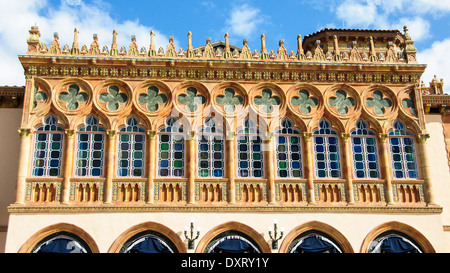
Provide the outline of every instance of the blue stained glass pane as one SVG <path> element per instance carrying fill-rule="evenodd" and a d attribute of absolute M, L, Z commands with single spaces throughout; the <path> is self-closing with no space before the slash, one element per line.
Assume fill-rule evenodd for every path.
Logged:
<path fill-rule="evenodd" d="M 247 144 L 240 144 L 239 146 L 239 150 L 244 152 L 248 150 L 246 149 L 248 149 Z"/>
<path fill-rule="evenodd" d="M 285 144 L 286 142 L 286 138 L 284 137 L 279 137 L 278 139 L 278 143 L 281 144 Z"/>
<path fill-rule="evenodd" d="M 360 169 L 360 170 L 364 169 L 364 164 L 361 162 L 356 162 L 355 164 L 355 168 Z"/>
<path fill-rule="evenodd" d="M 137 168 L 141 168 L 143 164 L 142 160 L 135 160 L 134 163 L 134 167 Z"/>
<path fill-rule="evenodd" d="M 201 144 L 200 146 L 200 150 L 203 151 L 208 151 L 208 147 L 209 149 L 208 144 Z"/>
<path fill-rule="evenodd" d="M 325 169 L 326 167 L 326 166 L 325 162 L 317 162 L 317 168 L 320 169 Z"/>
<path fill-rule="evenodd" d="M 92 171 L 92 176 L 100 176 L 101 174 L 101 169 L 97 168 L 93 168 Z"/>
<path fill-rule="evenodd" d="M 326 171 L 322 170 L 319 170 L 317 173 L 317 174 L 319 178 L 323 178 L 326 177 Z"/>
<path fill-rule="evenodd" d="M 323 144 L 324 142 L 324 138 L 322 137 L 315 137 L 314 140 L 315 138 L 315 143 L 318 144 Z"/>
<path fill-rule="evenodd" d="M 354 152 L 357 153 L 362 153 L 362 147 L 360 146 L 354 146 Z"/>
<path fill-rule="evenodd" d="M 300 167 L 300 162 L 295 161 L 293 162 L 292 163 L 292 168 L 295 169 L 299 169 Z"/>
<path fill-rule="evenodd" d="M 336 162 L 330 162 L 330 168 L 333 169 L 338 169 L 339 168 L 339 164 Z"/>
<path fill-rule="evenodd" d="M 330 153 L 336 153 L 337 151 L 337 146 L 333 145 L 330 145 L 329 148 L 328 147 Z"/>
<path fill-rule="evenodd" d="M 403 178 L 403 172 L 401 171 L 396 171 L 394 172 L 395 178 Z"/>
<path fill-rule="evenodd" d="M 215 177 L 222 177 L 223 175 L 223 171 L 219 169 L 215 169 L 214 172 L 213 171 Z"/>
<path fill-rule="evenodd" d="M 240 161 L 240 168 L 244 169 L 248 168 L 249 165 L 247 161 Z"/>
<path fill-rule="evenodd" d="M 262 171 L 260 170 L 254 170 L 253 172 L 253 176 L 256 177 L 262 177 Z"/>
<path fill-rule="evenodd" d="M 252 145 L 254 146 L 252 147 L 254 152 L 260 152 L 261 146 L 258 144 L 254 144 L 256 145 Z"/>
<path fill-rule="evenodd" d="M 324 146 L 318 145 L 316 146 L 315 147 L 315 151 L 318 153 L 323 153 L 324 151 Z"/>
<path fill-rule="evenodd" d="M 376 148 L 373 146 L 367 146 L 366 150 L 367 148 L 367 153 L 374 153 Z"/>
<path fill-rule="evenodd" d="M 160 160 L 160 167 L 165 168 L 167 168 L 169 165 L 169 161 L 167 160 Z"/>
<path fill-rule="evenodd" d="M 365 178 L 365 172 L 361 170 L 357 171 L 356 172 L 356 177 L 359 178 Z"/>
<path fill-rule="evenodd" d="M 390 141 L 391 145 L 399 145 L 399 139 L 397 138 L 390 138 Z"/>
<path fill-rule="evenodd" d="M 409 178 L 417 178 L 417 173 L 414 171 L 408 171 L 408 174 Z"/>
<path fill-rule="evenodd" d="M 174 150 L 175 150 L 179 151 L 183 149 L 183 144 L 181 143 L 175 143 L 174 146 Z"/>
<path fill-rule="evenodd" d="M 329 144 L 333 145 L 337 143 L 337 138 L 335 137 L 329 137 L 328 140 Z"/>
<path fill-rule="evenodd" d="M 259 168 L 257 169 L 261 168 L 262 164 L 260 161 L 254 161 L 253 164 L 253 168 Z"/>

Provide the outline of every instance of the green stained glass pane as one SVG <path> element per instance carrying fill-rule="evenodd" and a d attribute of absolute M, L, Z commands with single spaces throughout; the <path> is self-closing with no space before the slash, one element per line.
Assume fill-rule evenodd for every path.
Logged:
<path fill-rule="evenodd" d="M 329 154 L 329 159 L 332 161 L 337 161 L 338 157 L 337 154 Z"/>
<path fill-rule="evenodd" d="M 160 152 L 160 159 L 168 159 L 169 157 L 169 153 L 167 152 Z"/>
<path fill-rule="evenodd" d="M 209 171 L 207 169 L 204 169 L 200 170 L 200 176 L 203 177 L 208 177 L 209 175 Z"/>
<path fill-rule="evenodd" d="M 39 142 L 36 144 L 36 148 L 38 149 L 42 149 L 40 150 L 46 149 L 46 143 L 44 142 Z"/>
<path fill-rule="evenodd" d="M 375 139 L 373 138 L 366 138 L 366 141 L 367 145 L 375 145 Z"/>
<path fill-rule="evenodd" d="M 200 152 L 200 158 L 203 159 L 208 159 L 209 157 L 209 156 L 208 152 Z"/>
<path fill-rule="evenodd" d="M 248 159 L 248 155 L 245 153 L 240 153 L 239 156 L 240 160 L 247 160 Z"/>
<path fill-rule="evenodd" d="M 78 167 L 86 167 L 87 165 L 87 160 L 78 160 Z"/>
<path fill-rule="evenodd" d="M 128 151 L 121 151 L 120 154 L 120 158 L 128 158 L 129 156 Z"/>
<path fill-rule="evenodd" d="M 319 170 L 318 173 L 318 177 L 322 178 L 325 177 L 326 177 L 326 172 L 323 170 Z"/>
<path fill-rule="evenodd" d="M 214 144 L 214 151 L 222 151 L 222 145 L 220 144 Z"/>
<path fill-rule="evenodd" d="M 139 169 L 134 169 L 133 172 L 133 176 L 142 176 L 142 169 L 138 168 Z"/>
<path fill-rule="evenodd" d="M 301 174 L 299 170 L 293 170 L 292 172 L 292 176 L 295 177 L 301 177 Z"/>
<path fill-rule="evenodd" d="M 280 163 L 279 161 L 279 169 L 286 169 L 287 167 L 287 165 L 285 161 L 281 161 Z"/>
<path fill-rule="evenodd" d="M 102 152 L 100 151 L 94 151 L 93 154 L 93 158 L 101 158 L 102 156 Z"/>
<path fill-rule="evenodd" d="M 290 143 L 293 144 L 298 144 L 299 142 L 299 138 L 297 137 L 290 137 Z"/>
<path fill-rule="evenodd" d="M 406 160 L 409 161 L 414 161 L 414 158 L 413 154 L 406 154 Z"/>
<path fill-rule="evenodd" d="M 278 152 L 282 153 L 280 152 L 286 152 L 286 145 L 278 145 Z"/>
<path fill-rule="evenodd" d="M 128 142 L 129 141 L 129 137 L 131 137 L 127 134 L 121 134 L 120 139 L 122 142 Z"/>
<path fill-rule="evenodd" d="M 169 144 L 167 143 L 161 143 L 160 146 L 160 150 L 165 151 L 169 150 Z"/>
<path fill-rule="evenodd" d="M 254 160 L 261 160 L 261 154 L 259 153 L 253 153 L 252 157 L 253 159 Z"/>
<path fill-rule="evenodd" d="M 36 160 L 35 162 L 35 166 L 38 167 L 43 167 L 44 165 L 44 160 Z"/>
<path fill-rule="evenodd" d="M 137 159 L 142 159 L 143 157 L 143 152 L 137 151 L 134 153 L 134 158 Z"/>
<path fill-rule="evenodd" d="M 172 163 L 174 163 L 174 167 L 176 168 L 180 168 L 183 167 L 183 163 L 182 160 L 176 160 Z"/>

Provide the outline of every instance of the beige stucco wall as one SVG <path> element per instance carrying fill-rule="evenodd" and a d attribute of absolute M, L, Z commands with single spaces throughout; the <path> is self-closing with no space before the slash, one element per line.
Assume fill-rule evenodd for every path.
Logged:
<path fill-rule="evenodd" d="M 5 251 L 6 229 L 8 225 L 8 220 L 9 216 L 7 208 L 15 200 L 15 194 L 16 178 L 18 165 L 19 135 L 17 131 L 19 129 L 21 120 L 22 112 L 22 108 L 0 108 L 0 122 L 1 126 L 0 133 L 0 143 L 2 143 L 2 151 L 0 154 L 0 228 L 0 253 Z"/>
<path fill-rule="evenodd" d="M 442 239 L 444 235 L 442 228 L 440 214 L 393 214 L 343 213 L 238 213 L 197 213 L 193 212 L 185 213 L 180 212 L 174 213 L 144 213 L 82 213 L 73 215 L 67 214 L 48 214 L 44 215 L 20 214 L 11 215 L 8 235 L 6 252 L 17 252 L 29 237 L 43 228 L 56 223 L 71 223 L 86 231 L 96 242 L 101 252 L 107 252 L 114 241 L 130 227 L 149 221 L 157 222 L 168 227 L 183 238 L 184 226 L 188 226 L 190 217 L 195 219 L 195 226 L 201 227 L 201 234 L 195 246 L 208 231 L 221 224 L 231 221 L 236 221 L 248 225 L 264 236 L 265 240 L 269 243 L 268 226 L 273 227 L 273 220 L 277 219 L 280 227 L 284 227 L 286 235 L 295 227 L 310 221 L 320 221 L 333 227 L 343 234 L 351 244 L 355 252 L 359 252 L 364 239 L 371 230 L 383 223 L 391 221 L 397 221 L 412 226 L 424 235 L 430 242 L 437 252 L 448 252 Z M 26 225 L 32 221 L 33 225 Z"/>

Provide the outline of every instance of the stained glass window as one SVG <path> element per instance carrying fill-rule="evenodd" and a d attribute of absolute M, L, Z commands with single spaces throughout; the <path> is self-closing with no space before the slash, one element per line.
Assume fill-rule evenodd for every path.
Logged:
<path fill-rule="evenodd" d="M 118 170 L 117 175 L 121 177 L 131 176 L 134 177 L 140 177 L 144 176 L 145 160 L 145 152 L 146 130 L 139 126 L 138 118 L 131 117 L 126 120 L 126 125 L 118 130 Z"/>
<path fill-rule="evenodd" d="M 166 126 L 160 129 L 158 133 L 158 175 L 162 177 L 185 177 L 185 138 L 183 129 L 179 121 L 172 117 L 169 117 L 166 122 Z"/>
<path fill-rule="evenodd" d="M 292 122 L 288 119 L 284 119 L 281 125 L 282 125 L 281 129 L 277 131 L 276 138 L 276 147 L 277 169 L 277 173 L 278 177 L 283 178 L 298 178 L 302 177 L 302 165 L 301 136 L 299 131 L 293 128 Z"/>
<path fill-rule="evenodd" d="M 238 164 L 237 168 L 239 177 L 263 177 L 263 159 L 262 140 L 260 132 L 256 125 L 254 121 L 250 119 L 246 119 L 244 123 L 242 128 L 238 129 L 236 137 L 237 145 Z"/>
<path fill-rule="evenodd" d="M 393 171 L 393 177 L 398 179 L 401 178 L 418 178 L 417 165 L 416 160 L 415 145 L 414 136 L 412 132 L 406 130 L 405 125 L 398 120 L 394 122 L 394 128 L 388 133 L 390 148 L 392 169 Z"/>
<path fill-rule="evenodd" d="M 197 149 L 198 153 L 198 177 L 224 177 L 224 138 L 223 131 L 217 127 L 216 121 L 212 118 L 207 118 L 202 128 L 198 137 L 198 145 Z"/>
<path fill-rule="evenodd" d="M 315 169 L 316 177 L 319 178 L 340 178 L 341 176 L 340 162 L 339 147 L 339 141 L 337 132 L 331 128 L 330 124 L 327 120 L 323 119 L 319 122 L 319 128 L 313 132 L 314 140 Z"/>
<path fill-rule="evenodd" d="M 378 159 L 377 144 L 374 132 L 368 129 L 367 123 L 361 120 L 356 122 L 356 129 L 351 132 L 352 154 L 353 160 L 354 174 L 355 178 L 379 178 L 379 168 Z"/>
<path fill-rule="evenodd" d="M 105 132 L 104 128 L 99 126 L 98 120 L 95 116 L 91 116 L 86 119 L 85 126 L 80 128 L 77 134 L 77 146 L 76 159 L 75 174 L 78 176 L 102 176 L 103 174 L 104 158 Z"/>
<path fill-rule="evenodd" d="M 58 125 L 57 117 L 50 115 L 44 119 L 44 124 L 36 129 L 34 148 L 34 157 L 32 173 L 33 176 L 60 176 L 61 172 L 61 167 L 63 144 L 64 128 Z"/>

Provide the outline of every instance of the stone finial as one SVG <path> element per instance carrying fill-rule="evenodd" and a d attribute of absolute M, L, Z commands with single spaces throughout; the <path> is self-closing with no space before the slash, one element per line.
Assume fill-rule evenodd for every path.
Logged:
<path fill-rule="evenodd" d="M 101 51 L 100 50 L 100 46 L 98 42 L 98 36 L 97 34 L 93 34 L 93 41 L 90 46 L 89 53 L 91 55 L 99 55 Z"/>
<path fill-rule="evenodd" d="M 186 52 L 186 56 L 189 58 L 190 58 L 194 57 L 194 53 L 192 43 L 192 35 L 191 31 L 189 31 L 187 37 L 188 35 L 188 44 Z"/>
<path fill-rule="evenodd" d="M 340 54 L 340 50 L 338 41 L 338 37 L 335 35 L 333 35 L 334 47 L 334 60 L 337 61 L 342 61 L 342 58 Z"/>
<path fill-rule="evenodd" d="M 410 35 L 409 35 L 407 26 L 405 24 L 404 28 L 405 46 L 403 52 L 405 58 L 407 63 L 417 63 L 416 55 L 417 51 L 417 50 L 413 44 L 414 44 L 414 41 L 412 41 Z"/>
<path fill-rule="evenodd" d="M 443 81 L 442 77 L 439 81 L 436 76 L 435 74 L 434 77 L 430 83 L 430 87 L 432 95 L 433 94 L 442 95 L 443 93 Z"/>
<path fill-rule="evenodd" d="M 137 43 L 136 42 L 136 36 L 134 35 L 131 36 L 131 41 L 132 41 L 130 45 L 129 44 L 128 56 L 138 56 L 139 52 Z"/>
<path fill-rule="evenodd" d="M 269 57 L 269 55 L 268 55 L 266 46 L 265 41 L 265 35 L 263 34 L 261 34 L 261 53 L 260 58 L 263 59 L 268 59 Z"/>
<path fill-rule="evenodd" d="M 281 39 L 279 42 L 279 48 L 277 52 L 277 59 L 284 60 L 288 58 L 288 56 L 286 48 L 284 46 L 284 39 Z"/>
<path fill-rule="evenodd" d="M 224 36 L 225 40 L 225 51 L 223 56 L 225 57 L 223 58 L 231 58 L 232 56 L 231 49 L 230 51 L 229 38 L 229 34 L 227 33 L 226 32 Z"/>
<path fill-rule="evenodd" d="M 173 36 L 169 36 L 169 44 L 167 46 L 165 56 L 168 57 L 176 57 L 177 55 L 175 45 L 173 43 L 174 39 Z"/>
<path fill-rule="evenodd" d="M 117 31 L 115 30 L 113 30 L 113 36 L 111 48 L 110 53 L 111 56 L 117 56 L 119 53 L 117 43 Z"/>
<path fill-rule="evenodd" d="M 71 54 L 74 55 L 78 55 L 80 53 L 79 48 L 79 43 L 78 38 L 79 32 L 77 28 L 75 28 L 74 31 L 74 39 L 71 50 Z"/>
<path fill-rule="evenodd" d="M 370 44 L 370 56 L 369 58 L 371 62 L 375 62 L 379 60 L 378 59 L 376 55 L 374 44 L 373 38 L 371 35 L 369 39 L 370 41 L 369 46 Z"/>
<path fill-rule="evenodd" d="M 39 29 L 37 26 L 32 26 L 30 30 L 29 31 L 29 36 L 27 39 L 28 47 L 27 54 L 31 54 L 30 53 L 34 54 L 39 52 L 40 48 L 40 43 L 41 45 L 40 38 L 41 35 Z"/>
<path fill-rule="evenodd" d="M 152 29 L 150 32 L 150 46 L 148 54 L 149 57 L 153 57 L 158 55 L 157 54 L 155 47 L 154 38 L 154 32 Z"/>
<path fill-rule="evenodd" d="M 300 34 L 298 34 L 297 39 L 298 50 L 297 51 L 297 59 L 300 60 L 305 60 L 306 58 L 302 45 L 302 39 Z"/>
<path fill-rule="evenodd" d="M 61 52 L 61 50 L 59 40 L 59 36 L 57 32 L 55 32 L 54 35 L 54 40 L 51 42 L 49 51 L 51 55 L 52 54 L 60 54 Z"/>
<path fill-rule="evenodd" d="M 248 40 L 246 39 L 243 40 L 243 45 L 242 50 L 240 56 L 240 58 L 245 59 L 251 59 L 252 53 L 251 55 L 251 51 L 248 45 L 246 44 L 248 44 Z"/>

